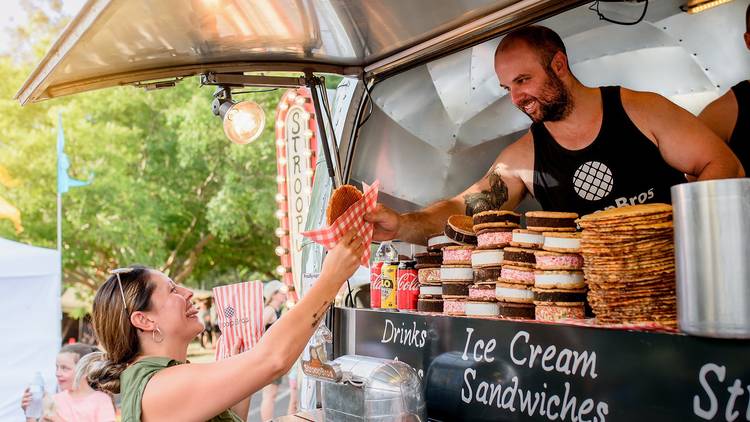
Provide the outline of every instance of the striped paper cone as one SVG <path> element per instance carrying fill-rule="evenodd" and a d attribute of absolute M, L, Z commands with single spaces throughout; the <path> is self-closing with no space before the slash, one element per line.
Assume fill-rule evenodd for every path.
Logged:
<path fill-rule="evenodd" d="M 213 288 L 213 293 L 219 327 L 222 333 L 216 351 L 217 360 L 229 357 L 231 353 L 231 345 L 242 338 L 243 346 L 241 352 L 252 349 L 260 339 L 264 331 L 263 320 L 263 284 L 258 281 L 253 281 L 217 287 Z"/>

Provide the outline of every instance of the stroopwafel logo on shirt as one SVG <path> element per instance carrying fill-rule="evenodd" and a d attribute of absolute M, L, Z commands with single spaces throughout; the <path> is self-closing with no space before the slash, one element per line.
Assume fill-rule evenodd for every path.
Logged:
<path fill-rule="evenodd" d="M 573 176 L 573 184 L 575 192 L 582 198 L 589 201 L 597 201 L 606 197 L 611 193 L 614 184 L 612 172 L 605 164 L 597 161 L 587 161 L 578 167 Z"/>

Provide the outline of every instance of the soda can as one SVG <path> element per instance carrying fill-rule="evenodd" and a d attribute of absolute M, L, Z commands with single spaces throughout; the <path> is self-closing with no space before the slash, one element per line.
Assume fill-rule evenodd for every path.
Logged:
<path fill-rule="evenodd" d="M 419 294 L 419 288 L 418 275 L 416 267 L 416 261 L 401 261 L 398 267 L 397 274 L 397 308 L 400 310 L 417 310 L 417 301 Z"/>
<path fill-rule="evenodd" d="M 381 298 L 382 276 L 382 268 L 384 263 L 381 261 L 376 261 L 371 264 L 370 271 L 370 278 L 371 308 L 376 309 L 381 308 Z"/>
<path fill-rule="evenodd" d="M 397 278 L 398 262 L 387 262 L 382 265 L 381 278 L 381 309 L 397 309 Z"/>

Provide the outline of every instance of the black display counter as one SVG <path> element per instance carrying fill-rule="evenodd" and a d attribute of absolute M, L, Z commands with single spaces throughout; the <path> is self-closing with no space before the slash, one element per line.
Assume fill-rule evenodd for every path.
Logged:
<path fill-rule="evenodd" d="M 333 317 L 334 355 L 352 354 L 400 360 L 413 366 L 423 378 L 429 419 L 443 421 L 606 421 L 750 421 L 750 341 L 710 339 L 679 334 L 506 320 L 483 319 L 365 309 L 335 308 Z"/>

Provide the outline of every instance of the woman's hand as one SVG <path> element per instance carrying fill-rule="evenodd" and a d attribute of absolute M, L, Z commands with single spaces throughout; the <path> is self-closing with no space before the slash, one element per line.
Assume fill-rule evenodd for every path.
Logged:
<path fill-rule="evenodd" d="M 361 239 L 356 233 L 356 229 L 352 229 L 344 235 L 337 245 L 329 252 L 325 259 L 321 273 L 321 279 L 331 280 L 335 283 L 337 287 L 350 277 L 360 265 L 360 261 L 365 247 Z"/>
<path fill-rule="evenodd" d="M 24 392 L 22 397 L 21 406 L 22 410 L 25 412 L 28 407 L 31 403 L 32 399 L 32 395 L 28 387 L 24 390 Z"/>
<path fill-rule="evenodd" d="M 240 354 L 241 351 L 243 347 L 244 343 L 242 338 L 239 338 L 234 341 L 235 342 L 231 345 L 230 356 L 234 356 Z"/>
<path fill-rule="evenodd" d="M 237 415 L 240 416 L 243 421 L 246 421 L 249 410 L 251 396 L 247 397 L 231 407 L 232 411 Z M 244 344 L 243 338 L 239 338 L 231 345 L 230 356 L 235 356 L 240 354 Z"/>

